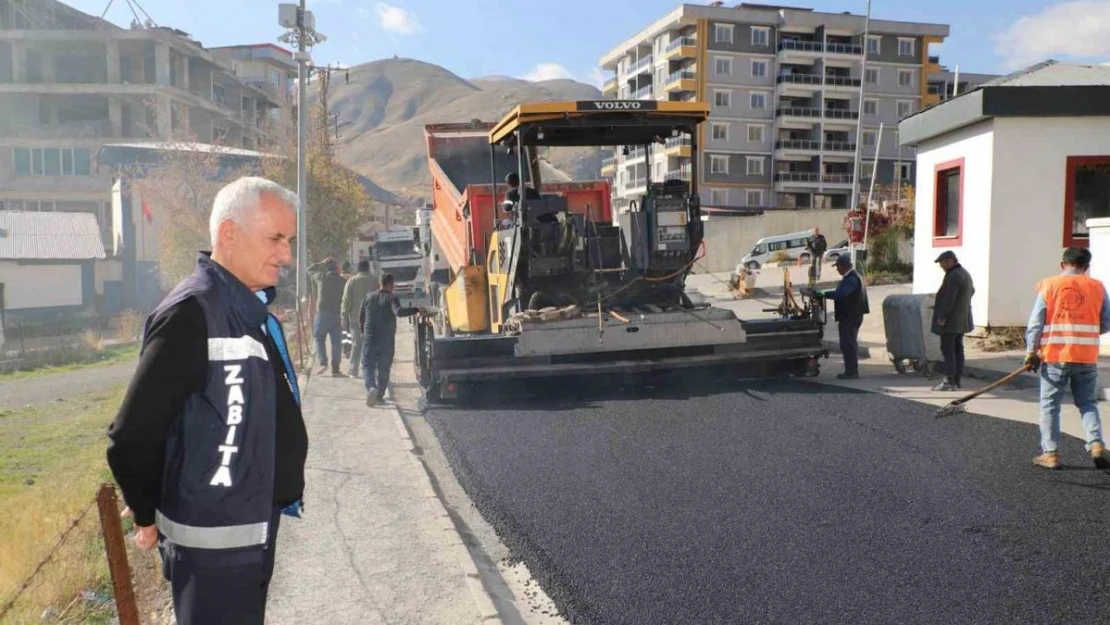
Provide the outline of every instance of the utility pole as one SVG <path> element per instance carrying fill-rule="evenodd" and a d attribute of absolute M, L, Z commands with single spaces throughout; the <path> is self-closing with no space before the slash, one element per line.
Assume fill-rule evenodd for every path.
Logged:
<path fill-rule="evenodd" d="M 854 167 L 852 177 L 852 192 L 849 210 L 854 210 L 858 207 L 860 182 L 859 178 L 861 161 L 862 131 L 867 64 L 869 32 L 869 25 L 872 0 L 868 0 L 867 9 L 862 40 L 862 57 L 860 77 L 861 81 L 859 92 L 859 113 L 856 130 Z M 850 245 L 850 256 L 855 263 L 857 257 L 855 245 Z M 881 146 L 876 144 L 875 148 L 877 153 Z"/>
<path fill-rule="evenodd" d="M 303 301 L 307 295 L 307 218 L 306 131 L 307 115 L 306 108 L 306 88 L 308 65 L 310 58 L 307 49 L 326 40 L 325 36 L 315 31 L 314 15 L 306 9 L 306 0 L 299 0 L 299 4 L 279 3 L 279 24 L 289 30 L 278 40 L 287 43 L 296 44 L 297 51 L 294 57 L 298 64 L 297 115 L 297 192 L 300 205 L 297 216 L 296 301 L 297 311 L 301 312 Z"/>

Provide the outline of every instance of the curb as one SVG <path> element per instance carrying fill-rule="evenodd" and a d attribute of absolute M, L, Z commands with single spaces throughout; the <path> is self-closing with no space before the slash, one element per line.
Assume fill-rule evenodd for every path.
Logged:
<path fill-rule="evenodd" d="M 823 342 L 825 348 L 831 353 L 840 354 L 839 341 L 825 340 Z M 871 347 L 861 344 L 859 347 L 859 354 L 858 356 L 860 360 L 866 360 L 871 358 Z"/>
<path fill-rule="evenodd" d="M 495 625 L 504 625 L 490 595 L 485 589 L 477 566 L 442 501 L 436 492 L 426 466 L 418 455 L 414 441 L 402 414 L 400 406 L 393 401 L 392 410 L 395 423 L 399 433 L 401 446 L 407 453 L 421 476 L 422 491 L 421 495 L 440 521 L 441 527 L 448 538 L 449 548 L 454 551 L 466 580 L 467 586 L 478 612 L 479 621 Z"/>

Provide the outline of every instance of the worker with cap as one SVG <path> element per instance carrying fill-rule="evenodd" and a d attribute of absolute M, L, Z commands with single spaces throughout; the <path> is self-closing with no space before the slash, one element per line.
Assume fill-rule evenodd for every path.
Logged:
<path fill-rule="evenodd" d="M 1042 453 L 1032 459 L 1034 464 L 1047 469 L 1059 469 L 1060 410 L 1064 393 L 1069 388 L 1081 415 L 1087 450 L 1095 466 L 1100 469 L 1110 468 L 1110 461 L 1106 456 L 1098 404 L 1098 359 L 1101 335 L 1110 332 L 1110 298 L 1103 283 L 1087 275 L 1091 260 L 1091 252 L 1085 248 L 1069 247 L 1064 251 L 1061 264 L 1062 274 L 1042 280 L 1037 286 L 1037 297 L 1027 325 L 1025 365 L 1040 373 L 1040 428 Z"/>
<path fill-rule="evenodd" d="M 837 375 L 837 379 L 858 379 L 858 335 L 864 316 L 870 313 L 866 289 L 861 275 L 855 271 L 849 255 L 840 255 L 835 262 L 835 267 L 842 279 L 835 290 L 814 290 L 816 294 L 836 302 L 834 319 L 838 323 L 839 345 L 843 356 L 845 371 Z"/>
<path fill-rule="evenodd" d="M 936 293 L 931 328 L 932 333 L 939 335 L 944 362 L 944 380 L 933 389 L 937 391 L 953 391 L 960 390 L 965 358 L 963 336 L 974 329 L 971 307 L 971 299 L 975 292 L 971 275 L 959 262 L 954 252 L 945 250 L 935 260 L 945 272 L 941 286 Z"/>

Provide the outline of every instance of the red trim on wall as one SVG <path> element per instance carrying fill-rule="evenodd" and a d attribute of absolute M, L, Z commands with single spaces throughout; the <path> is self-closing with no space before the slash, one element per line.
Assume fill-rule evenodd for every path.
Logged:
<path fill-rule="evenodd" d="M 934 247 L 958 247 L 962 245 L 962 232 L 963 220 L 966 209 L 964 199 L 965 177 L 964 158 L 957 159 L 937 164 L 934 169 L 933 231 L 932 236 Z M 946 194 L 940 194 L 941 174 L 953 170 L 958 170 L 960 175 L 959 190 L 959 213 L 957 223 L 957 231 L 955 236 L 937 236 L 940 229 L 941 208 L 948 209 L 941 204 L 946 201 Z"/>
<path fill-rule="evenodd" d="M 1089 237 L 1074 237 L 1072 233 L 1072 224 L 1074 217 L 1074 176 L 1078 167 L 1084 165 L 1101 165 L 1110 164 L 1110 155 L 1101 156 L 1068 156 L 1066 163 L 1064 205 L 1063 242 L 1063 247 L 1089 247 Z"/>

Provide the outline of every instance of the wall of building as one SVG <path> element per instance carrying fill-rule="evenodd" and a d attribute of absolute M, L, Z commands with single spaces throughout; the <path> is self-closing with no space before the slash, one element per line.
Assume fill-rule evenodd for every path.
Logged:
<path fill-rule="evenodd" d="M 844 238 L 844 220 L 847 212 L 840 210 L 774 210 L 759 216 L 725 217 L 711 217 L 705 224 L 706 257 L 700 263 L 699 271 L 722 272 L 732 271 L 743 256 L 749 252 L 760 238 L 818 228 L 827 237 L 830 247 Z"/>
<path fill-rule="evenodd" d="M 990 256 L 993 283 L 990 295 L 990 322 L 999 325 L 1025 325 L 1032 305 L 1033 284 L 1041 278 L 1057 273 L 1063 248 L 1067 156 L 1110 155 L 1110 118 L 1015 118 L 995 120 L 993 199 L 991 237 L 997 244 L 992 246 Z"/>
<path fill-rule="evenodd" d="M 1092 254 L 1092 262 L 1089 272 L 1090 276 L 1103 282 L 1104 285 L 1110 285 L 1110 218 L 1089 219 L 1087 223 L 1090 233 L 1090 244 L 1089 248 Z M 1110 353 L 1110 334 L 1100 336 L 1100 352 L 1105 355 Z"/>
<path fill-rule="evenodd" d="M 944 274 L 936 269 L 935 259 L 941 251 L 952 250 L 973 278 L 976 292 L 972 300 L 972 312 L 976 325 L 982 326 L 995 321 L 989 315 L 989 303 L 994 288 L 1001 285 L 992 281 L 991 255 L 993 250 L 991 231 L 993 170 L 995 153 L 995 127 L 991 120 L 955 132 L 920 146 L 918 151 L 915 204 L 915 228 L 913 293 L 936 293 Z M 959 246 L 939 247 L 934 244 L 935 166 L 961 158 L 965 160 L 962 175 L 962 242 Z M 999 240 L 998 245 L 1012 253 L 1022 248 L 1012 246 L 1010 241 Z M 994 268 L 995 272 L 1013 275 L 1009 266 L 1004 264 Z"/>
<path fill-rule="evenodd" d="M 16 312 L 27 309 L 70 307 L 79 308 L 84 305 L 84 296 L 82 264 L 76 262 L 69 264 L 21 264 L 14 261 L 0 261 L 0 283 L 4 283 L 4 306 L 7 311 Z"/>

